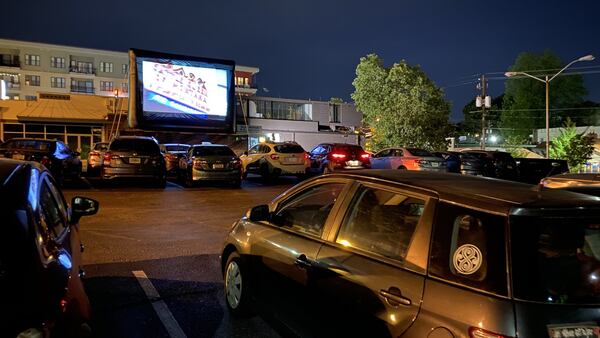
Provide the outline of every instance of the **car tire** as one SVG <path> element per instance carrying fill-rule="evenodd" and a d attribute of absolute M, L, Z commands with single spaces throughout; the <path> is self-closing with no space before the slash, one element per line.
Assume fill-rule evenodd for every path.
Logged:
<path fill-rule="evenodd" d="M 251 314 L 250 307 L 251 289 L 249 280 L 247 280 L 248 274 L 245 264 L 237 252 L 233 252 L 229 255 L 224 271 L 224 288 L 225 302 L 228 309 L 231 314 L 237 317 L 245 317 Z"/>
<path fill-rule="evenodd" d="M 193 180 L 191 172 L 187 171 L 181 176 L 183 176 L 184 186 L 187 188 L 191 188 L 195 186 L 195 182 Z"/>

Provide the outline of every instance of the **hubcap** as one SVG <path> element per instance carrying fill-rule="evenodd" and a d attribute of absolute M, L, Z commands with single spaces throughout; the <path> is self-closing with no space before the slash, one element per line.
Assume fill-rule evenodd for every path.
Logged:
<path fill-rule="evenodd" d="M 242 278 L 240 269 L 238 264 L 234 261 L 231 261 L 227 268 L 225 280 L 225 289 L 227 301 L 230 306 L 234 309 L 238 307 L 240 302 L 242 290 Z"/>

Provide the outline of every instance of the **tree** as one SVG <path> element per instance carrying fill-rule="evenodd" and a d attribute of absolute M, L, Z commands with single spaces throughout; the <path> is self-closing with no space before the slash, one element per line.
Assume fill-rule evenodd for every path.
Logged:
<path fill-rule="evenodd" d="M 356 104 L 357 109 L 363 112 L 363 122 L 371 128 L 372 136 L 368 143 L 369 147 L 374 150 L 394 146 L 411 146 L 429 149 L 437 149 L 444 148 L 446 144 L 445 140 L 448 130 L 448 119 L 451 105 L 444 99 L 443 91 L 436 86 L 419 67 L 409 65 L 403 60 L 387 68 L 383 64 L 383 60 L 373 53 L 361 58 L 356 70 L 356 77 L 353 82 L 355 89 L 352 98 Z"/>
<path fill-rule="evenodd" d="M 545 84 L 534 79 L 523 77 L 506 79 L 505 86 L 505 93 L 503 101 L 503 111 L 501 117 L 501 123 L 505 136 L 512 135 L 527 139 L 535 128 L 545 128 Z M 550 109 L 577 107 L 583 103 L 583 99 L 587 93 L 581 74 L 580 75 L 559 76 L 550 83 L 549 96 Z M 526 52 L 519 54 L 514 64 L 508 69 L 512 72 L 524 71 L 532 75 L 543 78 L 547 75 L 551 77 L 565 65 L 562 61 L 553 51 L 548 50 L 540 54 Z M 560 113 L 551 112 L 551 127 L 558 125 L 557 114 L 568 116 L 571 112 L 565 111 Z"/>
<path fill-rule="evenodd" d="M 550 158 L 567 160 L 569 167 L 573 170 L 578 170 L 590 159 L 594 151 L 595 135 L 590 134 L 586 135 L 583 133 L 577 133 L 575 125 L 570 119 L 567 119 L 559 136 L 553 140 L 550 149 Z"/>

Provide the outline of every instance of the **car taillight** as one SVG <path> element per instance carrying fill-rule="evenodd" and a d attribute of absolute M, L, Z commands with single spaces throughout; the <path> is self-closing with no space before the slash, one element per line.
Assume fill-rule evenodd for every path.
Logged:
<path fill-rule="evenodd" d="M 89 157 L 99 157 L 100 154 L 98 152 L 94 151 L 93 151 L 89 153 Z"/>
<path fill-rule="evenodd" d="M 49 167 L 51 164 L 51 160 L 46 156 L 45 156 L 40 160 L 40 164 L 44 165 L 45 167 Z"/>
<path fill-rule="evenodd" d="M 234 160 L 230 162 L 231 166 L 235 169 L 237 169 L 241 167 L 241 161 L 239 159 L 235 159 L 237 160 Z"/>
<path fill-rule="evenodd" d="M 508 336 L 506 336 L 489 331 L 480 328 L 472 327 L 470 328 L 469 329 L 469 337 L 472 338 L 511 338 Z"/>
<path fill-rule="evenodd" d="M 360 156 L 361 159 L 366 160 L 370 158 L 370 154 L 366 153 L 362 153 Z"/>
<path fill-rule="evenodd" d="M 270 157 L 272 160 L 279 160 L 279 155 L 277 154 L 271 154 Z"/>
<path fill-rule="evenodd" d="M 428 165 L 429 163 L 429 161 L 425 160 L 415 160 L 415 164 L 416 163 L 419 165 Z"/>
<path fill-rule="evenodd" d="M 118 155 L 114 155 L 110 153 L 105 153 L 103 159 L 103 165 L 108 166 L 110 166 L 112 160 L 119 158 L 119 156 Z"/>
<path fill-rule="evenodd" d="M 332 159 L 334 159 L 338 160 L 346 158 L 346 154 L 340 153 L 331 153 L 331 155 L 330 155 Z"/>
<path fill-rule="evenodd" d="M 309 160 L 310 158 L 309 154 L 307 153 L 305 153 L 304 156 L 305 160 Z"/>

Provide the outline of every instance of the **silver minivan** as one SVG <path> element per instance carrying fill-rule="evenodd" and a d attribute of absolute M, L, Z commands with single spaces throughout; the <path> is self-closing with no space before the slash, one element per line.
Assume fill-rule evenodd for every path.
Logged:
<path fill-rule="evenodd" d="M 598 337 L 600 323 L 600 198 L 495 179 L 448 174 L 389 170 L 377 170 L 319 176 L 297 185 L 276 198 L 268 205 L 254 207 L 234 225 L 225 242 L 221 258 L 225 287 L 225 303 L 234 316 L 255 312 L 284 323 L 284 332 L 302 336 L 328 336 L 485 337 Z"/>

